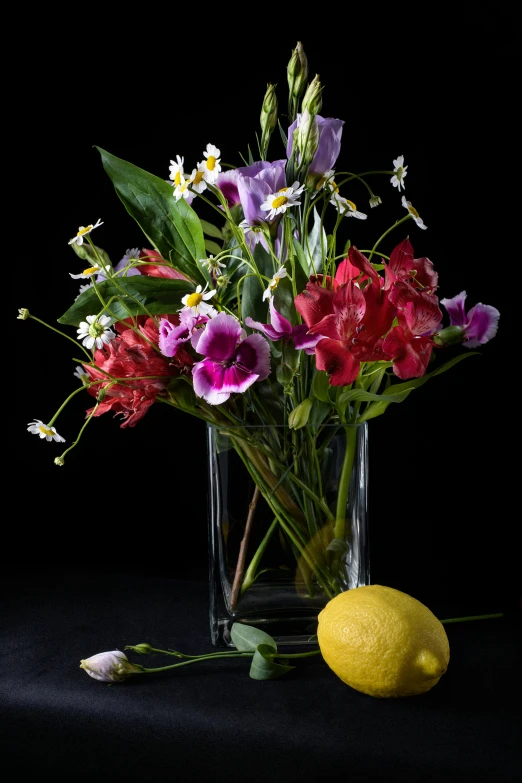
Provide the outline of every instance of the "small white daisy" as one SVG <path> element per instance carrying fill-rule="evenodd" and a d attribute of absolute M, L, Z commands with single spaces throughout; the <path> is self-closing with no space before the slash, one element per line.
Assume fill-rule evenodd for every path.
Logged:
<path fill-rule="evenodd" d="M 211 274 L 216 278 L 222 274 L 221 269 L 226 268 L 226 264 L 219 262 L 219 260 L 215 259 L 213 255 L 210 255 L 209 258 L 201 261 L 202 264 L 207 267 Z"/>
<path fill-rule="evenodd" d="M 185 177 L 181 176 L 179 183 L 174 189 L 174 197 L 177 202 L 182 198 L 187 200 L 192 198 L 194 196 L 188 188 L 189 182 Z"/>
<path fill-rule="evenodd" d="M 412 206 L 411 202 L 406 200 L 404 195 L 401 202 L 405 209 L 407 209 L 409 213 L 414 220 L 417 225 L 422 229 L 427 229 L 427 227 L 424 223 L 416 209 Z"/>
<path fill-rule="evenodd" d="M 262 227 L 255 225 L 250 225 L 246 219 L 239 223 L 239 227 L 244 231 L 245 237 L 250 246 L 258 244 L 261 240 L 263 235 Z"/>
<path fill-rule="evenodd" d="M 335 170 L 327 170 L 324 174 L 319 180 L 316 186 L 317 191 L 324 187 L 328 187 L 332 192 L 337 193 L 340 191 L 337 185 L 334 180 Z"/>
<path fill-rule="evenodd" d="M 288 276 L 286 269 L 284 267 L 280 267 L 274 275 L 270 281 L 268 286 L 265 290 L 263 294 L 263 300 L 270 298 L 273 294 L 279 283 L 280 279 Z"/>
<path fill-rule="evenodd" d="M 82 366 L 76 366 L 74 374 L 75 378 L 76 377 L 81 381 L 83 385 L 87 385 L 90 381 L 90 377 Z"/>
<path fill-rule="evenodd" d="M 86 321 L 82 322 L 77 330 L 78 334 L 77 339 L 82 340 L 82 344 L 88 349 L 92 349 L 95 344 L 98 349 L 102 348 L 104 344 L 110 343 L 117 335 L 109 327 L 112 322 L 110 316 L 103 315 L 98 318 L 94 315 L 86 316 Z"/>
<path fill-rule="evenodd" d="M 30 314 L 28 309 L 26 308 L 19 308 L 18 310 L 18 314 L 17 319 L 26 320 L 29 318 Z"/>
<path fill-rule="evenodd" d="M 29 424 L 28 429 L 30 433 L 38 435 L 42 439 L 44 438 L 48 441 L 65 442 L 65 439 L 58 434 L 54 426 L 44 425 L 41 420 L 35 420 Z"/>
<path fill-rule="evenodd" d="M 329 200 L 338 210 L 343 216 L 352 217 L 363 220 L 367 219 L 367 215 L 357 210 L 355 203 L 336 194 Z"/>
<path fill-rule="evenodd" d="M 80 226 L 76 236 L 67 243 L 70 245 L 75 243 L 79 246 L 82 245 L 84 240 L 83 238 L 93 230 L 104 224 L 98 219 L 97 223 L 93 225 L 91 224 L 87 226 Z"/>
<path fill-rule="evenodd" d="M 75 274 L 69 273 L 73 279 L 81 279 L 90 278 L 94 275 L 101 274 L 105 271 L 103 267 L 96 265 L 91 267 L 84 270 L 79 274 Z"/>
<path fill-rule="evenodd" d="M 407 166 L 404 166 L 404 156 L 401 155 L 396 159 L 393 160 L 394 169 L 392 178 L 390 180 L 391 183 L 395 188 L 396 186 L 400 192 L 401 188 L 405 189 L 404 178 L 407 173 Z"/>
<path fill-rule="evenodd" d="M 209 184 L 214 184 L 216 181 L 221 170 L 220 159 L 220 150 L 212 144 L 207 144 L 206 150 L 203 154 L 206 160 L 198 164 L 198 169 L 202 172 L 204 180 Z"/>
<path fill-rule="evenodd" d="M 94 287 L 94 285 L 91 281 L 91 283 L 83 285 L 80 286 L 79 292 L 77 296 L 75 298 L 75 302 L 79 297 L 79 296 L 87 290 L 88 290 Z"/>
<path fill-rule="evenodd" d="M 305 188 L 295 181 L 292 186 L 283 188 L 275 193 L 269 195 L 264 202 L 260 206 L 260 210 L 268 212 L 267 220 L 273 220 L 278 214 L 282 214 L 290 207 L 300 204 L 299 197 Z"/>
<path fill-rule="evenodd" d="M 182 299 L 182 303 L 186 306 L 182 310 L 190 309 L 193 315 L 207 315 L 212 318 L 216 313 L 215 309 L 211 305 L 207 305 L 206 302 L 216 294 L 216 288 L 207 292 L 207 285 L 203 291 L 202 286 L 198 285 L 194 293 L 185 295 Z"/>
<path fill-rule="evenodd" d="M 205 180 L 204 173 L 199 166 L 202 164 L 198 164 L 198 168 L 193 169 L 191 174 L 187 181 L 187 184 L 190 185 L 191 189 L 197 193 L 201 193 L 207 189 L 207 184 Z"/>
<path fill-rule="evenodd" d="M 170 174 L 170 184 L 172 184 L 174 188 L 178 187 L 180 183 L 182 178 L 184 178 L 184 158 L 177 155 L 176 157 L 176 161 L 171 160 L 169 168 Z"/>

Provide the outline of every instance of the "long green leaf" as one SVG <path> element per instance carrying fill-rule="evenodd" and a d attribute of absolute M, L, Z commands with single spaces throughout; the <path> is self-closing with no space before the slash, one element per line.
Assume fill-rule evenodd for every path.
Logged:
<path fill-rule="evenodd" d="M 255 651 L 259 645 L 263 645 L 271 647 L 273 652 L 277 652 L 277 646 L 273 638 L 265 632 L 253 626 L 235 622 L 231 628 L 231 640 L 235 647 L 240 651 Z"/>
<path fill-rule="evenodd" d="M 274 648 L 267 644 L 259 644 L 252 659 L 249 675 L 252 679 L 261 680 L 275 679 L 285 674 L 296 667 L 277 663 L 269 656 L 275 652 Z"/>
<path fill-rule="evenodd" d="M 117 277 L 118 285 L 108 279 L 97 286 L 105 303 L 113 296 L 119 297 L 125 303 L 115 300 L 110 305 L 110 309 L 118 319 L 125 319 L 132 315 L 144 314 L 148 311 L 154 315 L 159 315 L 177 312 L 182 307 L 181 298 L 187 293 L 193 292 L 193 287 L 188 281 L 135 275 L 130 277 Z M 101 311 L 103 306 L 94 289 L 90 288 L 82 293 L 73 304 L 57 321 L 62 324 L 78 326 L 81 321 L 85 321 L 86 315 L 94 315 Z M 124 290 L 127 295 L 122 294 L 120 288 Z"/>
<path fill-rule="evenodd" d="M 97 146 L 105 170 L 111 179 L 118 195 L 128 212 L 136 221 L 155 249 L 179 271 L 199 283 L 204 284 L 205 280 L 196 262 L 206 257 L 203 230 L 198 216 L 183 198 L 176 202 L 173 196 L 172 186 L 162 179 L 128 162 L 114 156 Z"/>

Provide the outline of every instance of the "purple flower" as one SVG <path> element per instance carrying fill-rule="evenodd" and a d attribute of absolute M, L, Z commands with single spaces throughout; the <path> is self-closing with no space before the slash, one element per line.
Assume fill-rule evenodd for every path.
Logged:
<path fill-rule="evenodd" d="M 286 160 L 282 159 L 269 164 L 269 166 L 262 169 L 252 176 L 239 173 L 237 180 L 237 185 L 239 196 L 245 219 L 249 226 L 257 225 L 266 221 L 266 215 L 260 208 L 270 194 L 275 193 L 286 186 L 286 177 L 285 172 Z"/>
<path fill-rule="evenodd" d="M 316 118 L 319 134 L 319 143 L 313 159 L 309 167 L 309 174 L 321 176 L 334 168 L 340 152 L 342 131 L 344 121 L 332 118 L 324 118 L 316 114 Z M 302 116 L 298 113 L 297 118 L 288 130 L 287 158 L 290 158 L 292 152 L 293 140 L 293 134 Z"/>
<path fill-rule="evenodd" d="M 463 291 L 451 299 L 441 299 L 440 303 L 446 308 L 450 318 L 450 325 L 463 328 L 463 345 L 468 348 L 474 348 L 486 343 L 496 335 L 500 313 L 497 309 L 491 306 L 478 303 L 466 313 L 465 309 L 466 291 Z"/>
<path fill-rule="evenodd" d="M 180 344 L 191 340 L 192 347 L 196 350 L 202 333 L 202 327 L 210 318 L 205 315 L 193 315 L 190 309 L 180 311 L 180 321 L 178 326 L 165 319 L 161 319 L 159 326 L 159 347 L 162 353 L 168 357 L 174 357 Z"/>
<path fill-rule="evenodd" d="M 126 655 L 122 652 L 117 650 L 97 654 L 86 659 L 81 659 L 80 668 L 84 669 L 92 678 L 104 682 L 118 682 L 126 679 L 129 675 L 144 672 L 143 666 L 129 662 Z"/>
<path fill-rule="evenodd" d="M 264 169 L 273 166 L 269 161 L 258 161 L 249 166 L 232 169 L 220 173 L 216 182 L 216 186 L 220 189 L 227 200 L 229 207 L 233 206 L 240 203 L 240 199 L 237 185 L 238 175 L 251 177 L 255 177 L 258 173 Z"/>
<path fill-rule="evenodd" d="M 267 378 L 270 372 L 270 347 L 262 335 L 251 335 L 243 340 L 244 332 L 238 320 L 227 313 L 220 313 L 208 322 L 198 344 L 197 351 L 206 357 L 193 366 L 193 382 L 195 394 L 213 405 L 225 402 L 233 392 L 244 393 L 255 381 Z"/>
<path fill-rule="evenodd" d="M 263 332 L 269 340 L 273 341 L 293 339 L 296 350 L 304 349 L 306 353 L 310 355 L 315 353 L 315 346 L 323 337 L 323 335 L 308 335 L 308 328 L 305 324 L 294 326 L 276 310 L 273 302 L 273 298 L 270 298 L 269 303 L 271 324 L 262 324 L 249 317 L 245 318 L 245 324 L 251 328 L 256 329 Z"/>

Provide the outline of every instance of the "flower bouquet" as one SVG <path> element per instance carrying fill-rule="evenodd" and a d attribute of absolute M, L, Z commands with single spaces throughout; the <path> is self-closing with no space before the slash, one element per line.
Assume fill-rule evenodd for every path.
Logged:
<path fill-rule="evenodd" d="M 317 75 L 309 81 L 308 62 L 301 43 L 296 44 L 287 67 L 287 106 L 281 115 L 274 85 L 269 84 L 262 102 L 257 148 L 232 165 L 217 131 L 198 162 L 187 166 L 182 155 L 170 160 L 169 178 L 152 174 L 97 147 L 104 168 L 124 206 L 144 233 L 143 247 L 129 248 L 116 264 L 93 240 L 93 231 L 102 236 L 103 221 L 80 227 L 68 242 L 77 263 L 70 276 L 82 281 L 79 294 L 58 323 L 76 330 L 76 337 L 63 333 L 83 354 L 76 367 L 77 386 L 49 421 L 33 420 L 27 430 L 47 441 L 64 442 L 55 425 L 62 409 L 73 396 L 86 393 L 92 399 L 77 437 L 54 461 L 62 467 L 91 422 L 108 412 L 121 418 L 121 427 L 136 427 L 154 403 L 166 405 L 207 422 L 214 565 L 213 577 L 231 620 L 263 621 L 280 606 L 309 620 L 338 592 L 369 583 L 366 511 L 368 422 L 468 356 L 496 335 L 499 316 L 497 308 L 479 303 L 467 308 L 465 290 L 438 300 L 438 275 L 432 260 L 414 251 L 427 227 L 405 193 L 408 167 L 400 154 L 390 167 L 356 173 L 336 170 L 345 121 L 322 115 L 322 85 Z M 369 248 L 358 246 L 356 226 L 370 217 L 353 199 L 366 198 L 373 218 L 382 202 L 374 184 L 380 176 L 398 208 L 394 223 L 377 233 Z M 456 345 L 467 350 L 448 356 L 445 350 Z M 23 308 L 18 318 L 41 320 Z M 227 633 L 214 628 L 214 641 Z"/>

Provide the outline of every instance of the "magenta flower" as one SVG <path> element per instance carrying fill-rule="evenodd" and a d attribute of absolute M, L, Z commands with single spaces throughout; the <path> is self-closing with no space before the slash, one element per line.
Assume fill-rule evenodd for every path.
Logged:
<path fill-rule="evenodd" d="M 273 298 L 270 298 L 269 303 L 271 324 L 264 324 L 255 321 L 248 316 L 245 320 L 245 324 L 251 328 L 256 329 L 263 332 L 269 340 L 274 341 L 292 339 L 297 350 L 303 349 L 309 355 L 314 354 L 316 345 L 324 336 L 320 334 L 308 334 L 308 326 L 305 324 L 294 326 L 276 310 L 273 302 Z"/>
<path fill-rule="evenodd" d="M 445 307 L 449 315 L 451 327 L 459 327 L 463 330 L 462 343 L 467 348 L 474 348 L 486 343 L 496 335 L 500 313 L 497 309 L 491 306 L 478 303 L 466 313 L 465 309 L 466 291 L 463 291 L 451 299 L 441 299 L 440 303 Z"/>
<path fill-rule="evenodd" d="M 202 331 L 204 324 L 210 320 L 208 316 L 204 315 L 193 315 L 190 308 L 183 308 L 179 314 L 179 324 L 177 325 L 164 318 L 160 319 L 159 330 L 159 347 L 162 353 L 168 357 L 174 357 L 178 349 L 179 345 L 190 340 L 193 348 L 196 350 Z"/>
<path fill-rule="evenodd" d="M 193 382 L 195 394 L 214 406 L 229 399 L 231 393 L 243 393 L 255 382 L 267 378 L 270 372 L 270 347 L 262 335 L 251 335 L 243 339 L 244 332 L 238 320 L 232 316 L 225 313 L 220 313 L 208 322 L 197 346 L 197 351 L 206 357 L 193 366 Z"/>

